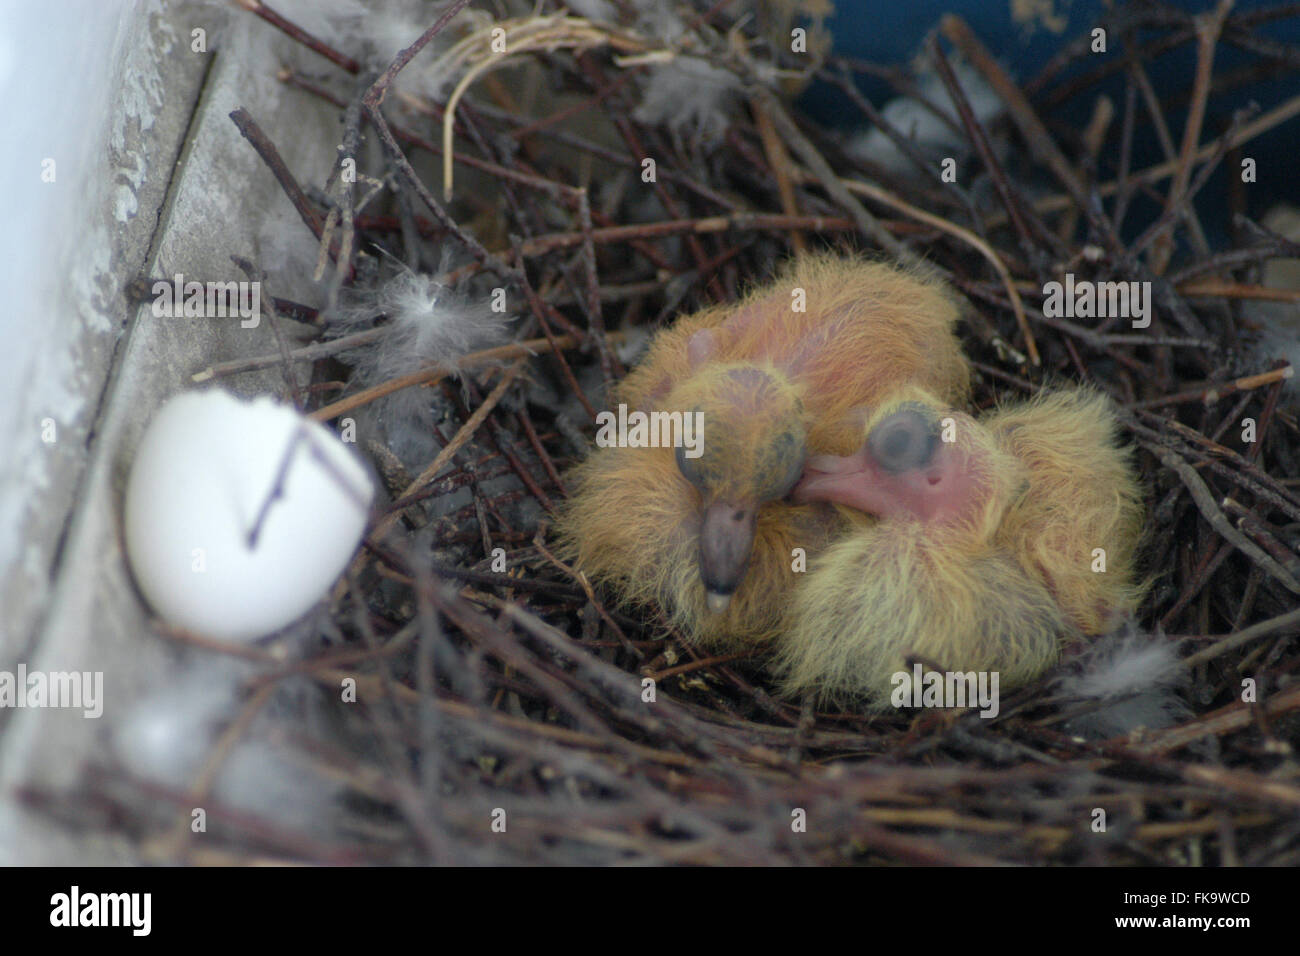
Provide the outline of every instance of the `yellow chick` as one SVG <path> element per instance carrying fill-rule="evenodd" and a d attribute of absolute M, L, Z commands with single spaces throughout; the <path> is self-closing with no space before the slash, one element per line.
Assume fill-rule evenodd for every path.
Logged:
<path fill-rule="evenodd" d="M 849 453 L 861 442 L 862 409 L 914 382 L 951 403 L 963 402 L 969 390 L 969 369 L 953 331 L 958 312 L 954 299 L 936 277 L 883 264 L 826 255 L 797 258 L 772 284 L 753 290 L 736 306 L 716 306 L 684 318 L 654 338 L 642 363 L 619 386 L 611 400 L 632 410 L 699 413 L 704 438 L 697 458 L 678 447 L 599 447 L 572 473 L 573 492 L 559 522 L 562 547 L 580 570 L 609 588 L 624 603 L 660 605 L 671 623 L 695 640 L 714 642 L 763 640 L 777 634 L 795 580 L 796 548 L 819 548 L 843 520 L 831 511 L 782 501 L 798 480 L 808 453 Z"/>
<path fill-rule="evenodd" d="M 787 694 L 813 693 L 823 701 L 885 707 L 909 656 L 939 670 L 997 672 L 1002 689 L 1026 683 L 1050 667 L 1069 636 L 1101 633 L 1134 608 L 1142 593 L 1133 576 L 1142 519 L 1141 497 L 1126 453 L 1117 445 L 1116 424 L 1107 399 L 1096 392 L 1066 389 L 988 414 L 979 422 L 913 387 L 882 403 L 866 426 L 867 441 L 855 455 L 812 457 L 794 496 L 798 502 L 834 502 L 853 525 L 812 561 L 806 580 L 798 585 L 777 656 L 777 669 Z"/>

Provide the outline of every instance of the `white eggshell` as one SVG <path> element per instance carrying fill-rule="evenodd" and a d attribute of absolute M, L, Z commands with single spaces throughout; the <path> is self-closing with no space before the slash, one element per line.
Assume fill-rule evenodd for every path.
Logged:
<path fill-rule="evenodd" d="M 219 390 L 182 393 L 165 404 L 146 429 L 132 467 L 125 502 L 126 547 L 137 583 L 157 613 L 174 626 L 221 639 L 245 640 L 268 634 L 294 621 L 316 603 L 349 562 L 364 531 L 374 487 L 366 469 L 326 428 L 266 396 L 246 402 Z M 291 456 L 280 496 L 270 504 L 254 547 L 248 536 L 276 482 L 287 454 Z"/>

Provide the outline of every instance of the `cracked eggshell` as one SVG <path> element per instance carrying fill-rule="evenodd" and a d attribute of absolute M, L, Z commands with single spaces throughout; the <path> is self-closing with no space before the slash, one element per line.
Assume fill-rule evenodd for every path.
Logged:
<path fill-rule="evenodd" d="M 248 640 L 281 629 L 311 609 L 346 566 L 363 535 L 374 490 L 370 475 L 358 459 L 326 428 L 266 396 L 246 402 L 218 389 L 176 395 L 158 411 L 141 440 L 128 482 L 124 519 L 127 552 L 138 586 L 157 613 L 174 626 L 224 640 Z M 250 546 L 249 535 L 288 455 L 281 496 L 270 503 L 256 543 Z"/>

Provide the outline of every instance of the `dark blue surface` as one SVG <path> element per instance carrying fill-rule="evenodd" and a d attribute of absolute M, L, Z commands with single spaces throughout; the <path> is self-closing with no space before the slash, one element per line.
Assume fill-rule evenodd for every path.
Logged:
<path fill-rule="evenodd" d="M 991 50 L 1009 64 L 1026 65 L 1031 73 L 1042 65 L 1060 48 L 1063 38 L 1073 38 L 1095 25 L 1102 11 L 1102 4 L 1093 0 L 1056 0 L 1057 11 L 1067 22 L 1061 34 L 1052 33 L 1040 24 L 1028 26 L 1017 24 L 1011 18 L 1011 0 L 968 0 L 964 2 L 929 0 L 908 0 L 904 2 L 874 2 L 870 0 L 837 0 L 835 17 L 828 24 L 835 38 L 835 53 L 888 63 L 904 63 L 916 53 L 925 36 L 944 13 L 956 13 L 964 19 Z"/>
<path fill-rule="evenodd" d="M 836 16 L 829 22 L 836 54 L 892 65 L 908 65 L 944 13 L 960 14 L 992 53 L 1023 83 L 1033 78 L 1065 44 L 1096 27 L 1104 9 L 1098 0 L 1055 0 L 1055 12 L 1066 19 L 1065 29 L 1056 34 L 1041 23 L 1025 24 L 1012 22 L 1010 0 L 907 0 L 898 3 L 869 0 L 836 0 Z M 1300 202 L 1300 177 L 1296 161 L 1300 151 L 1300 120 L 1294 119 L 1247 144 L 1244 152 L 1258 161 L 1258 182 L 1247 189 L 1251 214 L 1258 215 L 1278 197 Z M 1271 79 L 1210 97 L 1202 140 L 1207 141 L 1225 128 L 1234 110 L 1253 100 L 1264 110 L 1300 93 L 1299 70 L 1284 80 Z M 1193 41 L 1147 64 L 1152 83 L 1163 103 L 1190 91 L 1196 58 Z M 809 114 L 829 125 L 862 123 L 859 115 L 838 90 L 819 84 L 809 90 L 801 104 Z M 1081 127 L 1086 121 L 1098 92 L 1107 92 L 1120 112 L 1124 101 L 1124 80 L 1120 73 L 1055 108 L 1050 118 Z M 1140 167 L 1164 158 L 1139 106 L 1134 161 Z M 1300 49 L 1300 18 L 1294 17 L 1260 25 L 1255 33 Z M 1216 53 L 1215 75 L 1258 60 L 1257 54 L 1244 52 L 1221 42 Z M 893 94 L 884 82 L 860 76 L 859 86 L 878 107 Z M 1067 75 L 1094 67 L 1101 57 L 1115 58 L 1121 55 L 1119 36 L 1108 37 L 1108 53 L 1088 55 Z M 1209 203 L 1222 202 L 1226 192 L 1223 171 L 1218 172 L 1202 198 Z M 1238 0 L 1233 13 L 1279 6 L 1277 0 Z M 1185 116 L 1180 108 L 1167 115 L 1175 145 L 1180 141 Z M 1213 2 L 1186 2 L 1169 4 L 1195 14 L 1211 9 Z M 1168 30 L 1142 31 L 1138 42 L 1151 43 Z M 1112 132 L 1118 136 L 1118 114 Z"/>

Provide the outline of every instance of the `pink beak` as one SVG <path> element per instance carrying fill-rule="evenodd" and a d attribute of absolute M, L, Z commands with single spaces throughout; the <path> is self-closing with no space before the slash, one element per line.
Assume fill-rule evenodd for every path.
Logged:
<path fill-rule="evenodd" d="M 870 513 L 878 513 L 885 502 L 880 493 L 883 475 L 864 450 L 848 456 L 822 455 L 813 456 L 807 461 L 803 476 L 793 491 L 795 500 L 800 502 L 827 501 Z"/>
<path fill-rule="evenodd" d="M 877 464 L 867 449 L 848 456 L 820 455 L 809 459 L 802 478 L 794 490 L 795 501 L 827 501 L 881 517 L 896 517 L 917 519 L 927 522 L 944 522 L 971 513 L 984 492 L 984 485 L 973 475 L 966 454 L 945 445 L 928 465 L 896 472 L 889 471 Z"/>

